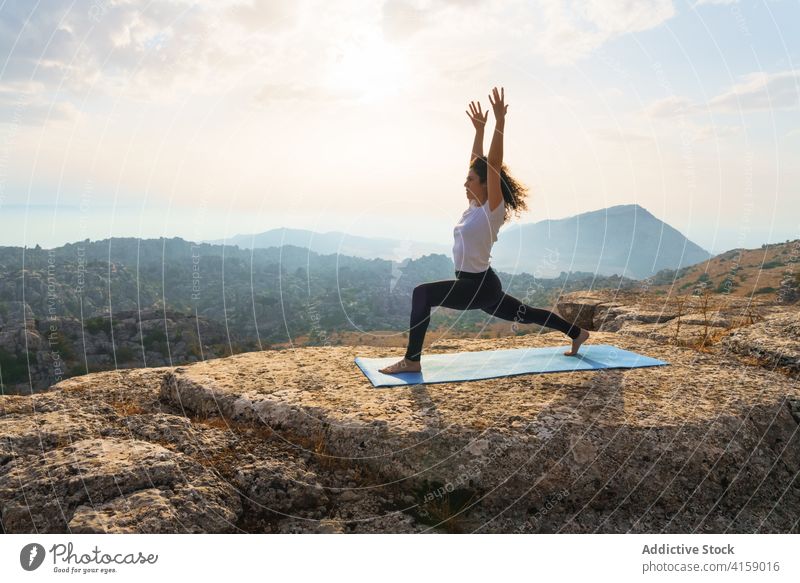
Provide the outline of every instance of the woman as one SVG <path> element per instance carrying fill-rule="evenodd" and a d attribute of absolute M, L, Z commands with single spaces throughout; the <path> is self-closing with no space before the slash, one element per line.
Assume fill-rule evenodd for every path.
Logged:
<path fill-rule="evenodd" d="M 524 198 L 527 190 L 509 175 L 503 163 L 503 137 L 505 117 L 508 106 L 504 104 L 504 87 L 498 92 L 495 86 L 489 98 L 496 120 L 496 125 L 488 157 L 483 156 L 484 127 L 489 114 L 482 115 L 480 104 L 469 103 L 471 112 L 467 112 L 476 130 L 469 171 L 465 185 L 469 206 L 454 229 L 454 258 L 456 279 L 422 284 L 414 288 L 407 350 L 404 359 L 379 371 L 386 374 L 421 371 L 421 353 L 425 334 L 429 324 L 431 307 L 438 306 L 461 310 L 480 309 L 492 315 L 506 320 L 537 324 L 562 331 L 572 339 L 572 349 L 563 354 L 570 356 L 576 355 L 581 344 L 589 337 L 589 333 L 549 311 L 532 307 L 503 292 L 501 282 L 489 264 L 491 249 L 500 227 L 508 217 L 509 210 L 526 209 Z"/>

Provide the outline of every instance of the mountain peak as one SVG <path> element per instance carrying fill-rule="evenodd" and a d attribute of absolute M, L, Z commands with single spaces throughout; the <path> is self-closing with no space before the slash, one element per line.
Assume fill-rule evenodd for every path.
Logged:
<path fill-rule="evenodd" d="M 655 217 L 644 207 L 636 203 L 627 203 L 625 204 L 615 205 L 591 211 L 570 217 L 570 218 L 579 217 L 586 215 L 600 214 L 617 216 L 621 215 L 630 214 L 631 216 L 644 214 Z"/>
<path fill-rule="evenodd" d="M 557 276 L 560 271 L 574 272 L 581 271 L 603 275 L 619 274 L 629 278 L 640 279 L 652 276 L 662 269 L 676 269 L 708 260 L 711 255 L 670 226 L 659 219 L 638 203 L 629 203 L 604 208 L 556 220 L 546 220 L 509 229 L 499 239 L 492 254 L 493 264 L 498 268 L 512 273 L 537 272 L 546 277 Z"/>

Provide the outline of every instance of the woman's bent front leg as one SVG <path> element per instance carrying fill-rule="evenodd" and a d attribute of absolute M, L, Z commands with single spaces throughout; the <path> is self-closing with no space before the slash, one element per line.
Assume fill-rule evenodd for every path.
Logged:
<path fill-rule="evenodd" d="M 413 291 L 408 345 L 405 357 L 410 361 L 420 361 L 425 336 L 430 320 L 430 314 L 432 306 L 441 306 L 454 309 L 468 309 L 476 303 L 480 303 L 482 297 L 480 281 L 473 279 L 460 279 L 456 280 L 445 280 L 420 284 Z"/>

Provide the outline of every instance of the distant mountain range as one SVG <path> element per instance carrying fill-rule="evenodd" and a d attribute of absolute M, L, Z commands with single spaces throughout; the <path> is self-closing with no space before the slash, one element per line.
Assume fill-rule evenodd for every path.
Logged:
<path fill-rule="evenodd" d="M 259 249 L 289 245 L 306 248 L 322 255 L 336 254 L 369 259 L 381 259 L 399 261 L 408 258 L 413 259 L 430 254 L 438 254 L 451 255 L 451 246 L 428 242 L 416 241 L 406 241 L 384 238 L 374 238 L 333 231 L 322 233 L 301 229 L 277 228 L 262 233 L 253 235 L 240 234 L 231 238 L 205 241 L 206 243 L 215 244 L 235 245 L 243 249 Z"/>
<path fill-rule="evenodd" d="M 520 225 L 512 222 L 503 227 L 492 252 L 492 264 L 496 269 L 512 273 L 530 273 L 540 277 L 557 277 L 562 272 L 585 272 L 608 276 L 617 275 L 635 279 L 645 279 L 664 269 L 674 270 L 708 260 L 711 254 L 637 204 L 627 204 L 584 213 L 567 218 Z M 424 242 L 364 237 L 335 231 L 322 233 L 299 229 L 280 228 L 253 235 L 238 235 L 226 240 L 205 241 L 214 244 L 234 245 L 244 249 L 278 247 L 285 245 L 304 247 L 320 254 L 336 254 L 371 259 L 384 259 L 396 261 L 438 253 L 452 257 L 451 245 Z"/>
<path fill-rule="evenodd" d="M 562 219 L 542 221 L 527 225 L 512 224 L 503 230 L 492 252 L 492 263 L 497 269 L 513 273 L 526 272 L 542 277 L 552 277 L 562 272 L 579 271 L 607 275 L 617 275 L 635 279 L 647 278 L 664 269 L 677 269 L 708 260 L 712 255 L 637 204 L 615 206 Z"/>

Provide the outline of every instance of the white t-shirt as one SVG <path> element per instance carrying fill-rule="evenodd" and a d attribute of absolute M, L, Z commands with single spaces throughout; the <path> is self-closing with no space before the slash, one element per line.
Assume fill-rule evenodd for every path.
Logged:
<path fill-rule="evenodd" d="M 504 221 L 505 207 L 505 200 L 501 202 L 494 211 L 490 211 L 489 198 L 483 205 L 478 205 L 474 200 L 470 200 L 470 204 L 454 228 L 454 242 L 453 253 L 455 270 L 476 273 L 485 271 L 489 268 L 491 248 L 496 241 L 499 230 Z"/>

